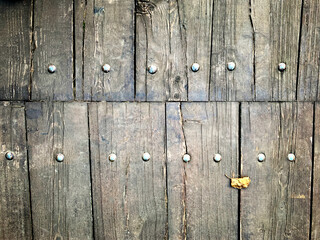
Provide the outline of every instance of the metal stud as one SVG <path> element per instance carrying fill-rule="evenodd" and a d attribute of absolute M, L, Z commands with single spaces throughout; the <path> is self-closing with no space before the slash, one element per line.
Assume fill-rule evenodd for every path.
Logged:
<path fill-rule="evenodd" d="M 154 65 L 150 65 L 148 68 L 148 72 L 151 74 L 155 74 L 157 71 L 158 70 L 156 66 Z"/>
<path fill-rule="evenodd" d="M 116 159 L 117 158 L 116 154 L 112 153 L 109 155 L 109 161 L 114 162 Z"/>
<path fill-rule="evenodd" d="M 63 162 L 64 160 L 64 155 L 62 153 L 58 153 L 56 156 L 56 160 L 59 162 Z"/>
<path fill-rule="evenodd" d="M 191 156 L 190 155 L 186 153 L 185 155 L 184 153 L 183 160 L 185 162 L 189 162 L 191 160 Z"/>
<path fill-rule="evenodd" d="M 111 70 L 111 66 L 108 64 L 104 64 L 102 67 L 102 71 L 106 73 L 110 72 Z"/>
<path fill-rule="evenodd" d="M 9 151 L 5 153 L 5 156 L 7 160 L 13 160 L 14 156 L 13 152 L 12 152 Z"/>
<path fill-rule="evenodd" d="M 222 156 L 218 153 L 216 155 L 215 153 L 214 160 L 216 162 L 220 162 L 222 160 Z"/>
<path fill-rule="evenodd" d="M 146 153 L 143 153 L 142 159 L 145 161 L 149 161 L 151 157 L 149 153 L 148 152 L 144 152 Z"/>
<path fill-rule="evenodd" d="M 290 161 L 294 161 L 295 159 L 295 155 L 293 153 L 289 153 L 291 154 L 288 154 L 288 160 Z"/>
<path fill-rule="evenodd" d="M 265 161 L 266 157 L 264 153 L 259 153 L 258 156 L 258 161 L 261 162 Z"/>
<path fill-rule="evenodd" d="M 49 65 L 48 68 L 48 72 L 50 73 L 54 73 L 56 70 L 56 66 L 54 65 Z"/>
<path fill-rule="evenodd" d="M 191 67 L 191 69 L 194 73 L 195 72 L 199 71 L 200 67 L 201 66 L 197 63 L 193 63 Z"/>
<path fill-rule="evenodd" d="M 286 64 L 284 63 L 279 63 L 278 68 L 279 71 L 284 71 L 286 68 Z"/>
<path fill-rule="evenodd" d="M 235 69 L 236 65 L 234 62 L 228 62 L 227 64 L 227 68 L 229 71 L 233 71 Z"/>

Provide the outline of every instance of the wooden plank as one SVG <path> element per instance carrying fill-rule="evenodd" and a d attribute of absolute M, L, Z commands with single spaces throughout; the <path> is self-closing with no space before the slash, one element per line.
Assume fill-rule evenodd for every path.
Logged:
<path fill-rule="evenodd" d="M 21 1 L 0 1 L 0 20 L 1 24 L 0 35 L 1 35 L 0 48 L 1 55 L 0 56 L 0 100 L 28 100 L 29 96 L 30 62 L 30 39 L 31 17 L 31 0 L 25 0 Z"/>
<path fill-rule="evenodd" d="M 241 190 L 241 214 L 240 218 L 241 226 L 241 238 L 244 239 L 309 239 L 310 209 L 312 154 L 312 137 L 313 105 L 309 103 L 243 103 L 242 107 L 241 122 L 241 130 L 242 176 L 249 176 L 252 180 L 251 184 L 248 189 Z M 257 155 L 262 152 L 266 155 L 266 160 L 262 162 L 257 161 Z M 287 159 L 289 153 L 294 153 L 296 158 L 294 162 Z"/>
<path fill-rule="evenodd" d="M 33 58 L 32 96 L 31 96 L 32 100 L 59 100 L 64 101 L 73 99 L 73 0 L 65 0 L 59 1 L 59 4 L 49 0 L 42 1 L 34 1 L 34 42 L 35 46 Z M 55 73 L 48 73 L 48 66 L 52 64 L 55 65 L 57 69 Z"/>
<path fill-rule="evenodd" d="M 1 146 L 0 153 L 1 157 L 0 166 L 1 171 L 0 184 L 0 239 L 31 239 L 32 235 L 31 212 L 29 190 L 27 153 L 26 144 L 26 135 L 24 109 L 24 104 L 18 103 L 0 102 L 0 142 Z M 4 157 L 7 151 L 12 151 L 14 154 L 14 160 L 8 160 Z"/>
<path fill-rule="evenodd" d="M 252 12 L 251 17 L 252 25 L 254 30 L 255 66 L 255 90 L 256 100 L 261 101 L 291 101 L 296 99 L 296 90 L 297 68 L 299 43 L 301 10 L 302 0 L 285 1 L 259 0 L 253 0 L 250 7 Z M 286 63 L 287 69 L 283 72 L 278 71 L 278 64 L 281 62 Z"/>
<path fill-rule="evenodd" d="M 311 237 L 310 239 L 314 240 L 319 239 L 320 235 L 320 212 L 319 208 L 320 200 L 320 166 L 319 162 L 320 156 L 320 104 L 316 102 L 315 107 L 314 129 L 314 157 L 313 162 L 314 160 L 313 173 L 313 195 L 312 204 L 311 233 Z"/>
<path fill-rule="evenodd" d="M 231 176 L 238 173 L 239 158 L 238 153 L 238 137 L 239 107 L 238 103 L 181 103 L 167 103 L 167 149 L 168 161 L 167 165 L 168 177 L 168 213 L 169 239 L 236 239 L 238 235 L 238 191 L 230 187 L 230 180 L 225 175 Z M 186 152 L 190 155 L 192 160 L 186 164 L 181 160 Z M 218 163 L 213 160 L 215 154 L 222 154 L 222 160 Z"/>
<path fill-rule="evenodd" d="M 134 16 L 135 2 L 131 0 L 87 0 L 86 13 L 84 25 L 84 66 L 83 99 L 97 101 L 105 100 L 112 101 L 128 101 L 134 99 Z M 112 70 L 108 73 L 104 73 L 101 67 L 105 64 L 109 64 Z M 77 47 L 76 51 L 82 50 Z"/>
<path fill-rule="evenodd" d="M 87 103 L 56 103 L 34 102 L 32 103 L 27 103 L 27 109 L 26 113 L 28 132 L 28 142 L 30 165 L 30 170 L 33 222 L 34 226 L 34 239 L 93 239 L 93 234 L 91 200 L 90 168 L 89 157 L 88 126 Z M 65 157 L 64 162 L 57 162 L 55 159 L 57 153 L 63 153 Z"/>
<path fill-rule="evenodd" d="M 210 92 L 210 99 L 213 101 L 249 101 L 254 99 L 254 68 L 253 64 L 254 60 L 254 40 L 253 29 L 249 18 L 250 10 L 250 0 L 219 0 L 214 2 L 212 44 Z M 235 62 L 236 67 L 234 71 L 228 71 L 226 66 L 228 62 Z"/>
<path fill-rule="evenodd" d="M 166 169 L 165 146 L 165 106 L 161 103 L 102 103 L 91 103 L 89 108 L 90 124 L 90 140 L 92 163 L 92 173 L 95 239 L 166 239 L 167 218 L 166 199 Z M 151 158 L 147 163 L 142 160 L 143 152 L 150 152 Z M 109 161 L 108 156 L 112 153 L 116 154 L 117 158 L 114 162 Z"/>
<path fill-rule="evenodd" d="M 300 53 L 298 85 L 297 92 L 297 99 L 301 101 L 307 100 L 308 101 L 312 101 L 319 100 L 320 96 L 319 85 L 319 81 L 320 49 L 319 45 L 320 37 L 320 8 L 319 1 L 315 0 L 310 0 L 306 1 L 303 1 L 303 13 L 301 21 L 302 22 L 301 31 Z"/>

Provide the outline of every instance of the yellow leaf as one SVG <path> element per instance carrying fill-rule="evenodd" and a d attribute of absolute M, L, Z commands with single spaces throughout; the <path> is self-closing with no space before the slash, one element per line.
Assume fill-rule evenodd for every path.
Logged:
<path fill-rule="evenodd" d="M 231 186 L 234 188 L 240 189 L 245 188 L 247 188 L 249 185 L 251 181 L 252 180 L 248 177 L 235 178 L 231 178 L 227 177 L 231 180 Z"/>

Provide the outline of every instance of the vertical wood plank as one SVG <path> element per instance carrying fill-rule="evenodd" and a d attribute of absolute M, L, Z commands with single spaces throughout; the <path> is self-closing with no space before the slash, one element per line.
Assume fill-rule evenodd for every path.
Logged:
<path fill-rule="evenodd" d="M 238 173 L 238 137 L 239 107 L 238 103 L 181 103 L 167 103 L 167 110 L 168 183 L 169 239 L 235 239 L 238 235 L 238 191 L 230 187 L 230 180 L 225 175 L 231 176 Z M 184 163 L 182 159 L 186 151 L 191 157 L 190 163 Z M 213 158 L 216 153 L 222 154 L 221 162 L 214 162 Z"/>
<path fill-rule="evenodd" d="M 85 29 L 84 42 L 84 65 L 83 100 L 101 101 L 103 100 L 114 101 L 129 101 L 134 99 L 134 17 L 135 1 L 129 0 L 113 0 L 109 1 L 105 0 L 87 0 L 86 13 L 84 25 Z M 111 71 L 108 73 L 104 73 L 101 67 L 105 64 L 111 65 Z M 77 52 L 82 49 L 76 49 Z"/>
<path fill-rule="evenodd" d="M 0 105 L 0 142 L 1 146 L 0 153 L 1 157 L 0 166 L 1 171 L 0 184 L 0 239 L 31 239 L 32 235 L 31 212 L 29 190 L 28 169 L 27 157 L 25 120 L 24 109 L 24 105 L 20 103 L 1 102 Z M 12 151 L 14 154 L 14 160 L 8 160 L 4 157 L 7 151 Z"/>
<path fill-rule="evenodd" d="M 58 3 L 48 0 L 34 1 L 34 40 L 35 48 L 33 58 L 32 96 L 31 96 L 32 100 L 59 100 L 64 101 L 73 99 L 73 0 L 63 0 Z M 55 73 L 48 73 L 48 66 L 52 64 L 55 65 L 57 69 Z"/>
<path fill-rule="evenodd" d="M 88 127 L 87 103 L 33 103 L 28 103 L 26 113 L 28 132 L 28 142 L 30 165 L 31 191 L 33 211 L 34 239 L 93 239 L 93 234 L 91 200 L 90 167 L 89 158 Z M 63 153 L 65 157 L 64 162 L 57 162 L 55 159 L 57 153 Z"/>
<path fill-rule="evenodd" d="M 1 36 L 0 47 L 1 56 L 0 54 L 0 100 L 28 100 L 29 96 L 30 63 L 30 40 L 31 18 L 32 9 L 31 4 L 31 0 L 26 0 L 22 1 L 0 1 L 0 20 L 1 24 L 0 33 Z"/>
<path fill-rule="evenodd" d="M 318 100 L 320 95 L 319 90 L 319 81 L 320 49 L 319 45 L 320 37 L 320 8 L 319 1 L 315 0 L 303 0 L 303 10 L 301 32 L 300 52 L 299 71 L 297 95 L 297 100 L 304 101 L 313 101 Z"/>
<path fill-rule="evenodd" d="M 165 109 L 164 104 L 158 103 L 104 103 L 91 103 L 89 108 L 90 120 L 90 140 L 92 163 L 92 170 L 95 235 L 96 239 L 164 239 L 166 235 L 167 222 L 166 201 L 166 176 L 165 153 Z M 144 152 L 150 153 L 151 159 L 146 162 L 141 159 Z M 109 161 L 108 156 L 112 153 L 116 154 L 117 158 L 114 162 Z"/>
<path fill-rule="evenodd" d="M 254 31 L 255 41 L 254 45 L 255 51 L 255 90 L 256 100 L 261 101 L 290 101 L 295 100 L 296 96 L 297 65 L 298 61 L 299 38 L 300 32 L 300 23 L 302 0 L 286 1 L 285 0 L 277 1 L 252 0 L 250 8 L 252 12 L 251 17 L 252 24 Z M 283 73 L 278 70 L 278 63 L 285 62 L 287 67 Z"/>
<path fill-rule="evenodd" d="M 241 134 L 242 172 L 242 176 L 249 176 L 252 180 L 251 184 L 248 189 L 241 190 L 241 239 L 280 239 L 284 238 L 297 239 L 309 239 L 310 209 L 311 180 L 312 152 L 312 137 L 313 105 L 309 103 L 243 103 L 241 120 L 242 124 Z M 258 162 L 257 157 L 260 152 L 265 153 L 267 159 L 263 162 Z M 296 158 L 295 161 L 290 162 L 287 157 L 289 153 L 294 153 Z"/>
<path fill-rule="evenodd" d="M 213 101 L 249 101 L 254 99 L 254 65 L 254 39 L 253 30 L 250 19 L 250 0 L 218 0 L 214 1 L 213 22 L 211 66 L 210 93 L 210 99 Z M 236 66 L 235 71 L 227 71 L 227 62 L 235 62 Z"/>

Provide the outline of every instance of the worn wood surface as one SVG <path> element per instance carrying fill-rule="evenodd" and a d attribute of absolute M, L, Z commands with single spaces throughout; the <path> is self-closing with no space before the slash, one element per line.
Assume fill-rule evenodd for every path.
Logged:
<path fill-rule="evenodd" d="M 232 176 L 238 174 L 238 135 L 239 107 L 238 103 L 167 103 L 167 115 L 168 187 L 168 215 L 169 239 L 236 239 L 238 235 L 238 190 L 230 188 L 230 181 L 225 175 Z M 188 163 L 184 163 L 182 159 L 185 152 L 190 155 L 192 160 Z M 222 160 L 218 163 L 213 160 L 215 153 L 221 154 Z"/>
<path fill-rule="evenodd" d="M 34 235 L 34 239 L 93 239 L 93 234 L 90 173 L 89 150 L 88 127 L 87 104 L 83 103 L 27 103 L 26 116 L 28 132 L 28 144 L 29 154 L 32 208 Z M 57 153 L 63 153 L 65 157 L 64 162 L 57 162 L 55 158 Z"/>
<path fill-rule="evenodd" d="M 30 50 L 31 28 L 31 0 L 16 1 L 2 0 L 0 2 L 0 20 L 1 24 L 0 33 L 1 38 L 0 45 L 0 100 L 28 100 L 29 96 L 28 92 L 30 75 Z"/>
<path fill-rule="evenodd" d="M 320 49 L 319 45 L 320 37 L 320 5 L 318 0 L 305 0 L 303 6 L 303 10 L 301 32 L 300 56 L 299 67 L 298 85 L 297 92 L 297 99 L 300 101 L 315 101 L 319 100 L 319 67 Z"/>
<path fill-rule="evenodd" d="M 302 0 L 285 1 L 261 0 L 252 0 L 250 5 L 251 11 L 250 17 L 254 33 L 254 52 L 255 86 L 255 96 L 257 101 L 291 101 L 296 99 L 296 87 L 298 59 L 299 51 L 300 24 Z M 278 71 L 278 65 L 281 61 L 287 64 L 287 69 L 283 72 Z"/>
<path fill-rule="evenodd" d="M 83 63 L 84 77 L 82 84 L 82 92 L 78 94 L 85 100 L 100 101 L 104 100 L 113 101 L 128 101 L 134 99 L 134 16 L 135 2 L 131 0 L 114 0 L 110 1 L 104 0 L 87 0 L 84 14 L 77 14 L 77 25 L 83 23 L 84 33 L 84 45 L 83 49 L 84 53 Z M 111 67 L 111 71 L 107 73 L 102 72 L 102 66 L 108 63 Z M 76 84 L 81 84 L 78 80 Z M 77 48 L 76 51 L 82 50 Z M 80 90 L 80 86 L 76 89 Z"/>
<path fill-rule="evenodd" d="M 252 180 L 250 187 L 241 191 L 241 239 L 309 239 L 311 181 L 312 159 L 312 137 L 313 105 L 309 103 L 243 103 L 241 111 L 241 151 L 242 155 L 241 168 L 242 176 L 249 176 Z M 257 155 L 262 152 L 266 155 L 266 160 L 262 162 L 257 161 Z M 296 157 L 295 161 L 291 162 L 287 159 L 288 153 L 294 153 Z"/>
<path fill-rule="evenodd" d="M 0 154 L 1 158 L 0 165 L 1 172 L 0 183 L 0 239 L 31 239 L 32 235 L 31 212 L 29 190 L 28 169 L 25 122 L 24 107 L 24 103 L 18 103 L 0 102 L 0 147 L 1 145 Z M 14 160 L 8 160 L 4 157 L 7 151 L 12 151 L 14 154 Z"/>
<path fill-rule="evenodd" d="M 73 0 L 63 0 L 58 3 L 48 0 L 44 0 L 42 1 L 34 1 L 34 14 L 33 51 L 33 60 L 31 96 L 32 100 L 59 100 L 64 101 L 73 99 Z M 53 74 L 48 72 L 48 66 L 52 64 L 55 65 L 57 69 Z"/>
<path fill-rule="evenodd" d="M 90 126 L 90 141 L 91 151 L 94 219 L 95 239 L 165 239 L 167 234 L 166 185 L 165 128 L 165 105 L 161 103 L 91 103 L 89 108 Z M 151 156 L 150 161 L 142 161 L 142 154 L 147 151 Z M 112 153 L 116 154 L 117 158 L 114 162 L 109 161 L 108 156 Z"/>

